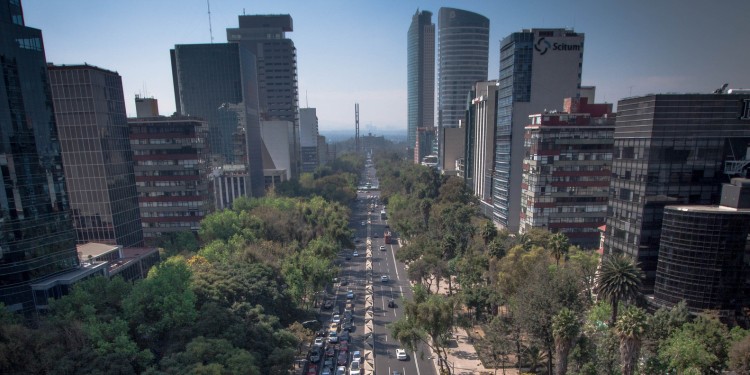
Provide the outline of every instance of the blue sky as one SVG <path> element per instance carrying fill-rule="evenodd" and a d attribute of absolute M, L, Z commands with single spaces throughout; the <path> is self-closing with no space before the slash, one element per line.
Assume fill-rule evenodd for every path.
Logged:
<path fill-rule="evenodd" d="M 500 39 L 512 32 L 534 27 L 567 27 L 586 34 L 583 70 L 583 85 L 597 85 L 597 102 L 615 102 L 624 97 L 653 93 L 711 92 L 727 81 L 733 88 L 750 88 L 750 0 L 611 0 L 544 0 L 430 1 L 387 0 L 358 1 L 354 0 L 258 0 L 254 1 L 214 0 L 210 4 L 214 42 L 226 42 L 226 28 L 237 27 L 237 15 L 245 14 L 292 14 L 295 30 L 287 34 L 297 46 L 300 104 L 317 108 L 321 131 L 354 128 L 354 102 L 360 102 L 360 127 L 376 132 L 406 129 L 406 35 L 412 16 L 418 8 L 432 11 L 434 23 L 439 7 L 446 6 L 474 11 L 490 18 L 490 43 L 489 80 L 498 77 Z M 157 97 L 162 114 L 171 114 L 175 110 L 169 51 L 175 44 L 210 43 L 206 0 L 139 0 L 117 1 L 85 0 L 23 0 L 26 25 L 43 30 L 47 60 L 59 64 L 87 63 L 118 72 L 122 76 L 128 114 L 135 115 L 133 96 L 139 93 Z"/>

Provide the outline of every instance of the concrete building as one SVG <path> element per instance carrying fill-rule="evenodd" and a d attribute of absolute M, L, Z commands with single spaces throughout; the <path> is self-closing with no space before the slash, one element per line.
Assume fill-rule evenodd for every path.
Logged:
<path fill-rule="evenodd" d="M 150 98 L 142 97 L 136 94 L 135 99 L 137 117 L 141 118 L 150 117 L 159 117 L 158 104 L 158 100 L 152 97 Z"/>
<path fill-rule="evenodd" d="M 565 233 L 571 244 L 586 249 L 595 249 L 599 247 L 600 236 L 599 227 L 605 224 L 612 162 L 615 118 L 611 104 L 588 104 L 586 98 L 566 98 L 563 111 L 531 115 L 525 136 L 520 224 L 519 232 L 524 233 L 534 228 L 546 229 L 554 233 Z"/>
<path fill-rule="evenodd" d="M 489 32 L 490 22 L 488 18 L 475 13 L 463 10 L 443 7 L 438 10 L 438 122 L 437 136 L 438 142 L 439 168 L 455 169 L 453 165 L 442 165 L 441 163 L 450 159 L 443 156 L 445 149 L 443 141 L 450 138 L 443 134 L 445 128 L 458 128 L 460 120 L 465 118 L 466 103 L 467 93 L 473 89 L 474 83 L 487 80 L 489 45 Z"/>
<path fill-rule="evenodd" d="M 644 286 L 647 293 L 653 289 L 657 265 L 664 207 L 668 205 L 707 205 L 719 202 L 722 183 L 728 182 L 730 176 L 745 176 L 748 163 L 745 151 L 750 141 L 750 94 L 722 94 L 657 94 L 624 99 L 618 102 L 618 113 L 614 138 L 614 151 L 606 230 L 605 253 L 626 254 L 638 261 L 646 274 Z M 733 162 L 740 167 L 733 171 Z"/>
<path fill-rule="evenodd" d="M 285 34 L 293 31 L 292 17 L 287 14 L 279 15 L 239 15 L 239 27 L 226 29 L 228 43 L 238 43 L 241 47 L 254 55 L 257 60 L 257 90 L 258 112 L 262 120 L 276 120 L 289 121 L 293 123 L 293 156 L 291 174 L 295 179 L 299 176 L 300 162 L 300 136 L 298 112 L 298 90 L 296 49 L 293 41 Z"/>
<path fill-rule="evenodd" d="M 294 145 L 293 138 L 294 134 L 293 123 L 289 121 L 275 120 L 261 121 L 261 135 L 263 142 L 263 166 L 266 190 L 276 182 L 288 181 L 292 178 L 291 171 L 291 164 L 294 157 Z"/>
<path fill-rule="evenodd" d="M 435 135 L 435 127 L 421 127 L 417 129 L 415 145 L 414 152 L 414 159 L 415 163 L 421 163 L 427 155 L 434 155 Z"/>
<path fill-rule="evenodd" d="M 133 154 L 130 146 L 128 126 L 121 77 L 115 72 L 88 65 L 50 65 L 48 70 L 62 154 L 64 170 L 78 243 L 98 242 L 121 245 L 127 247 L 143 246 L 143 233 L 133 168 Z"/>
<path fill-rule="evenodd" d="M 473 114 L 471 119 L 475 125 L 471 128 L 472 136 L 472 141 L 466 143 L 472 145 L 466 154 L 467 168 L 470 172 L 467 177 L 470 178 L 472 190 L 479 199 L 482 212 L 486 215 L 491 216 L 492 208 L 492 197 L 491 193 L 495 138 L 496 113 L 498 86 L 496 81 L 477 82 L 471 104 Z"/>
<path fill-rule="evenodd" d="M 241 164 L 228 164 L 213 169 L 210 177 L 212 185 L 214 198 L 214 207 L 217 211 L 232 207 L 233 201 L 239 197 L 248 196 L 248 187 L 246 183 L 248 178 L 247 167 Z"/>
<path fill-rule="evenodd" d="M 493 220 L 495 224 L 516 233 L 519 229 L 521 194 L 521 184 L 523 175 L 524 139 L 525 126 L 528 125 L 528 116 L 559 108 L 561 98 L 578 98 L 582 71 L 584 34 L 562 29 L 531 29 L 512 33 L 501 41 L 495 153 L 492 181 Z"/>
<path fill-rule="evenodd" d="M 245 165 L 247 181 L 242 184 L 248 187 L 245 191 L 251 196 L 259 197 L 265 193 L 263 171 L 262 148 L 258 102 L 258 82 L 255 54 L 244 44 L 234 43 L 176 45 L 171 54 L 177 112 L 183 115 L 195 116 L 204 119 L 209 125 L 209 147 L 212 154 L 211 163 L 215 168 L 226 164 L 237 165 Z M 237 136 L 243 135 L 244 148 L 238 153 Z"/>
<path fill-rule="evenodd" d="M 319 165 L 324 166 L 322 165 L 327 165 L 329 161 L 328 156 L 329 152 L 328 149 L 328 145 L 326 141 L 326 137 L 319 134 L 317 143 L 318 145 L 318 157 Z"/>
<path fill-rule="evenodd" d="M 318 120 L 315 108 L 299 108 L 300 138 L 300 150 L 301 172 L 306 173 L 310 173 L 315 171 L 319 164 L 318 159 Z"/>
<path fill-rule="evenodd" d="M 447 175 L 458 175 L 458 163 L 461 163 L 464 158 L 464 147 L 466 140 L 466 130 L 462 127 L 455 127 L 453 128 L 444 128 L 441 135 L 442 137 L 443 152 L 439 155 L 439 159 L 438 163 L 443 165 L 441 172 Z"/>
<path fill-rule="evenodd" d="M 210 186 L 208 179 L 209 171 L 208 126 L 206 122 L 194 117 L 182 116 L 132 118 L 128 120 L 130 131 L 130 142 L 133 153 L 135 177 L 144 235 L 147 244 L 154 246 L 158 244 L 161 236 L 172 232 L 189 231 L 197 232 L 200 226 L 200 222 L 211 210 Z"/>
<path fill-rule="evenodd" d="M 706 310 L 718 310 L 723 317 L 730 317 L 743 308 L 749 297 L 745 293 L 747 280 L 750 275 L 750 259 L 747 255 L 748 235 L 750 227 L 750 180 L 742 178 L 733 178 L 730 184 L 724 184 L 720 205 L 684 205 L 668 206 L 664 209 L 653 300 L 657 306 L 671 307 L 684 300 L 689 310 L 697 314 Z"/>
<path fill-rule="evenodd" d="M 435 67 L 435 24 L 431 21 L 432 13 L 428 11 L 417 11 L 413 16 L 407 35 L 407 83 L 408 111 L 407 144 L 409 148 L 415 148 L 416 146 L 418 128 L 431 128 L 435 126 L 434 115 Z M 422 158 L 415 158 L 415 163 L 419 163 Z"/>
<path fill-rule="evenodd" d="M 63 170 L 59 138 L 47 73 L 47 66 L 41 30 L 25 26 L 20 0 L 0 0 L 0 57 L 3 77 L 0 81 L 0 140 L 0 242 L 0 300 L 8 310 L 24 313 L 28 317 L 34 316 L 36 307 L 32 285 L 67 272 L 75 272 L 79 265 L 75 247 L 76 235 L 73 226 Z"/>

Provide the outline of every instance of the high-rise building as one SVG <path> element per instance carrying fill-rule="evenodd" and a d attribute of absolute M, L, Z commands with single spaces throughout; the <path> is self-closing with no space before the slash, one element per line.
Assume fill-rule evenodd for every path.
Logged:
<path fill-rule="evenodd" d="M 523 233 L 535 228 L 543 228 L 555 233 L 565 233 L 571 244 L 586 249 L 596 249 L 599 245 L 600 233 L 598 228 L 605 224 L 611 170 L 615 119 L 611 104 L 588 104 L 586 98 L 566 98 L 563 112 L 550 112 L 532 115 L 525 135 L 520 226 L 519 231 Z"/>
<path fill-rule="evenodd" d="M 294 152 L 293 148 L 294 125 L 291 121 L 273 120 L 261 120 L 261 134 L 263 142 L 263 164 L 266 189 L 275 184 L 291 179 L 291 164 L 294 159 Z"/>
<path fill-rule="evenodd" d="M 408 111 L 407 144 L 410 149 L 415 147 L 418 128 L 430 128 L 435 126 L 434 119 L 435 59 L 435 26 L 431 19 L 432 13 L 428 11 L 421 11 L 417 10 L 412 19 L 407 35 L 407 85 Z M 422 158 L 416 158 L 415 163 L 420 163 Z"/>
<path fill-rule="evenodd" d="M 614 140 L 614 150 L 604 251 L 608 254 L 627 254 L 640 264 L 646 275 L 644 286 L 647 292 L 652 291 L 657 265 L 664 206 L 680 204 L 699 205 L 716 204 L 719 200 L 722 183 L 729 181 L 729 176 L 742 170 L 730 171 L 725 163 L 745 159 L 745 150 L 750 141 L 750 94 L 658 94 L 630 98 L 619 101 Z"/>
<path fill-rule="evenodd" d="M 52 95 L 62 154 L 64 169 L 78 243 L 96 242 L 120 245 L 124 247 L 143 247 L 143 234 L 133 168 L 133 155 L 131 150 L 121 77 L 118 73 L 89 65 L 50 65 L 48 67 Z"/>
<path fill-rule="evenodd" d="M 318 120 L 315 108 L 299 108 L 300 138 L 300 146 L 301 172 L 308 173 L 314 172 L 318 165 Z"/>
<path fill-rule="evenodd" d="M 227 28 L 227 40 L 231 43 L 237 43 L 257 57 L 257 98 L 259 105 L 259 115 L 262 120 L 274 120 L 291 121 L 294 125 L 293 143 L 294 157 L 291 174 L 296 178 L 301 167 L 300 154 L 300 136 L 298 112 L 298 91 L 296 49 L 292 40 L 286 37 L 286 32 L 293 32 L 293 24 L 291 15 L 239 15 L 239 28 Z"/>
<path fill-rule="evenodd" d="M 524 152 L 524 132 L 530 115 L 552 110 L 559 106 L 561 98 L 579 98 L 582 67 L 584 35 L 571 30 L 561 29 L 531 29 L 513 33 L 501 41 L 495 153 L 492 181 L 493 220 L 495 224 L 514 232 L 518 232 L 520 214 L 522 171 Z"/>
<path fill-rule="evenodd" d="M 475 83 L 487 80 L 489 47 L 489 19 L 481 15 L 463 10 L 443 7 L 439 9 L 438 18 L 438 135 L 437 133 L 439 162 L 443 162 L 444 144 L 444 128 L 457 128 L 465 115 L 467 94 L 471 91 Z M 442 169 L 444 165 L 437 166 Z"/>
<path fill-rule="evenodd" d="M 664 210 L 654 291 L 654 301 L 656 305 L 670 308 L 684 300 L 688 309 L 696 313 L 706 310 L 718 310 L 724 316 L 730 316 L 746 305 L 744 289 L 750 273 L 750 269 L 746 255 L 750 225 L 750 180 L 742 178 L 733 178 L 730 184 L 724 184 L 720 205 L 686 205 L 666 206 Z"/>
<path fill-rule="evenodd" d="M 193 117 L 181 116 L 161 117 L 128 118 L 130 133 L 130 141 L 134 156 L 134 170 L 145 240 L 150 245 L 158 245 L 161 235 L 182 231 L 198 231 L 201 221 L 211 209 L 208 174 L 208 127 L 205 121 Z"/>
<path fill-rule="evenodd" d="M 227 165 L 241 165 L 246 172 L 242 175 L 248 180 L 243 182 L 243 191 L 255 197 L 264 195 L 264 184 L 259 112 L 258 107 L 258 91 L 256 73 L 256 59 L 252 52 L 239 43 L 215 43 L 206 44 L 176 45 L 171 54 L 177 112 L 183 115 L 195 116 L 207 120 L 209 131 L 209 145 L 212 155 L 211 166 L 217 168 Z M 244 142 L 244 150 L 236 150 Z M 238 145 L 238 137 L 245 137 L 241 141 Z"/>
<path fill-rule="evenodd" d="M 0 0 L 0 98 L 0 160 L 0 301 L 9 309 L 30 315 L 36 309 L 32 284 L 77 268 L 79 264 L 75 244 L 76 235 L 73 228 L 61 157 L 60 145 L 48 79 L 47 67 L 41 31 L 25 26 L 21 4 L 19 0 Z"/>
<path fill-rule="evenodd" d="M 415 163 L 421 163 L 426 156 L 434 154 L 433 153 L 435 138 L 435 127 L 421 127 L 417 129 L 416 138 L 414 152 L 414 157 Z"/>
<path fill-rule="evenodd" d="M 467 163 L 467 170 L 472 170 L 467 174 L 471 178 L 472 190 L 479 199 L 482 212 L 491 215 L 492 202 L 491 195 L 491 182 L 494 153 L 497 95 L 498 91 L 497 81 L 476 82 L 475 95 L 471 102 L 474 124 L 472 128 L 473 135 L 466 137 L 471 139 L 471 149 L 467 149 L 466 159 Z"/>

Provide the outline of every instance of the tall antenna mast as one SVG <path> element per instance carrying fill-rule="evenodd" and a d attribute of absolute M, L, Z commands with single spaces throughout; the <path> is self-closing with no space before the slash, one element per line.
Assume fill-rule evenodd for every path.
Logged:
<path fill-rule="evenodd" d="M 214 40 L 212 32 L 211 14 L 210 7 L 210 0 L 207 0 L 208 15 L 209 25 L 210 38 L 210 42 L 213 43 Z"/>
<path fill-rule="evenodd" d="M 360 142 L 359 121 L 359 104 L 355 102 L 355 152 L 358 153 L 360 152 Z"/>

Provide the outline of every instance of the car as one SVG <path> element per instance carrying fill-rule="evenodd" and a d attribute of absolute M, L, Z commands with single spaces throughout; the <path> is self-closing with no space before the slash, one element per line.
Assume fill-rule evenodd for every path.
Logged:
<path fill-rule="evenodd" d="M 348 342 L 350 337 L 349 332 L 345 331 L 343 331 L 339 336 L 339 340 L 342 342 Z"/>
<path fill-rule="evenodd" d="M 339 327 L 339 324 L 335 322 L 331 322 L 328 328 L 329 332 L 334 331 L 338 331 Z"/>
<path fill-rule="evenodd" d="M 408 360 L 408 357 L 405 350 L 400 348 L 398 349 L 396 349 L 396 358 L 399 360 Z"/>
<path fill-rule="evenodd" d="M 402 375 L 402 373 L 401 372 L 397 370 L 393 370 L 392 375 Z"/>
<path fill-rule="evenodd" d="M 355 362 L 353 361 L 350 365 L 349 375 L 360 375 L 361 373 L 360 364 L 359 362 Z"/>
<path fill-rule="evenodd" d="M 328 367 L 324 367 L 320 375 L 333 375 L 332 372 L 332 370 Z"/>
<path fill-rule="evenodd" d="M 331 309 L 333 306 L 333 301 L 329 300 L 326 300 L 323 305 L 323 309 Z"/>
<path fill-rule="evenodd" d="M 308 367 L 307 375 L 317 375 L 317 371 L 318 369 L 316 365 L 312 364 Z"/>
<path fill-rule="evenodd" d="M 388 306 L 389 308 L 393 308 L 396 307 L 395 301 L 392 299 L 391 298 L 388 302 Z"/>
<path fill-rule="evenodd" d="M 325 353 L 325 357 L 334 357 L 335 355 L 335 349 L 333 346 L 329 345 L 326 349 Z M 327 359 L 326 362 L 331 361 L 332 364 L 332 360 L 331 359 Z M 327 367 L 331 367 L 333 366 L 329 366 Z M 324 364 L 327 365 L 327 364 L 328 363 Z"/>
<path fill-rule="evenodd" d="M 379 238 L 379 235 L 376 233 L 374 233 L 373 236 L 373 238 Z"/>
<path fill-rule="evenodd" d="M 348 360 L 348 356 L 346 352 L 340 352 L 337 358 L 337 364 L 340 366 L 344 366 L 347 364 Z"/>
<path fill-rule="evenodd" d="M 351 255 L 347 254 L 345 257 L 346 260 L 351 260 Z"/>
<path fill-rule="evenodd" d="M 340 353 L 347 353 L 349 349 L 348 342 L 348 341 L 341 340 L 338 346 L 338 349 Z"/>
<path fill-rule="evenodd" d="M 341 316 L 338 314 L 334 314 L 332 318 L 332 322 L 337 324 L 341 322 Z"/>
<path fill-rule="evenodd" d="M 352 300 L 350 299 L 354 299 L 354 292 L 352 290 L 348 290 L 347 293 L 346 298 Z"/>
<path fill-rule="evenodd" d="M 309 356 L 310 362 L 315 363 L 319 362 L 321 358 L 320 352 L 317 347 L 311 351 Z"/>
<path fill-rule="evenodd" d="M 330 343 L 337 343 L 338 341 L 338 336 L 336 331 L 330 331 L 328 337 L 329 344 Z"/>
<path fill-rule="evenodd" d="M 348 280 L 345 278 L 341 280 L 340 285 L 343 286 L 347 286 L 348 284 Z"/>
<path fill-rule="evenodd" d="M 361 362 L 361 352 L 359 351 L 354 351 L 352 354 L 352 363 L 357 362 Z"/>
<path fill-rule="evenodd" d="M 389 279 L 388 275 L 382 275 L 380 279 L 381 279 L 381 282 L 388 282 L 389 280 Z"/>
<path fill-rule="evenodd" d="M 353 327 L 352 322 L 349 320 L 345 322 L 342 328 L 345 332 L 347 331 L 351 331 Z"/>
<path fill-rule="evenodd" d="M 314 346 L 319 347 L 323 346 L 324 344 L 324 338 L 322 337 L 317 337 L 314 342 Z"/>
<path fill-rule="evenodd" d="M 346 368 L 343 366 L 339 366 L 336 371 L 336 374 L 334 375 L 346 375 Z"/>
<path fill-rule="evenodd" d="M 361 221 L 361 226 L 365 226 L 366 224 L 366 222 L 365 221 Z"/>
<path fill-rule="evenodd" d="M 383 245 L 382 245 L 379 247 L 380 251 L 386 251 L 386 247 Z"/>
<path fill-rule="evenodd" d="M 357 257 L 359 256 L 358 251 L 354 251 L 352 254 L 353 257 Z"/>

